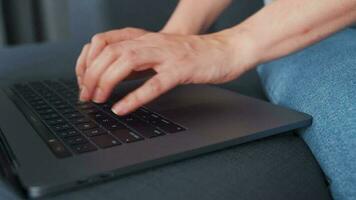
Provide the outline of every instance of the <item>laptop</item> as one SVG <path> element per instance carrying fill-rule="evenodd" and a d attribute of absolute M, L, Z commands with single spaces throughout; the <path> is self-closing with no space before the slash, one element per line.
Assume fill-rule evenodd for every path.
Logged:
<path fill-rule="evenodd" d="M 109 101 L 100 105 L 90 102 L 78 102 L 78 89 L 75 79 L 59 79 L 57 80 L 36 80 L 28 82 L 11 83 L 0 90 L 0 159 L 1 171 L 9 184 L 25 197 L 36 198 L 78 188 L 92 184 L 110 180 L 129 173 L 214 151 L 235 145 L 251 141 L 311 125 L 312 119 L 309 115 L 213 86 L 207 85 L 190 85 L 180 86 L 163 95 L 156 100 L 130 114 L 120 117 L 111 112 L 111 106 L 119 99 L 140 85 L 143 80 L 124 81 L 115 91 Z"/>

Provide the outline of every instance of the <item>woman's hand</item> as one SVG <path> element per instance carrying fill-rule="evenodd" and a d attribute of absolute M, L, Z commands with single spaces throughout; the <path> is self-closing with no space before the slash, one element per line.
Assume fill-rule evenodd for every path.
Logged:
<path fill-rule="evenodd" d="M 256 64 L 252 54 L 252 49 L 248 39 L 241 34 L 240 39 L 236 33 L 232 34 L 228 31 L 203 36 L 191 35 L 187 36 L 171 34 L 157 33 L 149 33 L 140 29 L 125 29 L 133 32 L 133 34 L 124 34 L 121 30 L 104 33 L 108 35 L 114 34 L 111 39 L 96 36 L 89 45 L 85 46 L 81 55 L 78 60 L 77 71 L 78 80 L 81 89 L 80 98 L 83 101 L 93 100 L 94 102 L 101 103 L 105 102 L 110 95 L 113 89 L 126 77 L 132 72 L 144 70 L 151 68 L 158 73 L 140 87 L 125 97 L 113 106 L 112 111 L 119 115 L 124 115 L 147 103 L 176 86 L 180 84 L 199 83 L 221 83 L 229 81 L 235 78 Z"/>
<path fill-rule="evenodd" d="M 125 28 L 123 29 L 115 30 L 97 34 L 92 38 L 91 43 L 86 44 L 83 48 L 81 53 L 77 60 L 76 67 L 76 71 L 77 79 L 79 87 L 82 87 L 83 78 L 85 74 L 87 67 L 91 66 L 94 60 L 102 51 L 106 46 L 110 44 L 119 42 L 136 38 L 148 33 L 147 31 L 141 29 L 131 28 Z"/>

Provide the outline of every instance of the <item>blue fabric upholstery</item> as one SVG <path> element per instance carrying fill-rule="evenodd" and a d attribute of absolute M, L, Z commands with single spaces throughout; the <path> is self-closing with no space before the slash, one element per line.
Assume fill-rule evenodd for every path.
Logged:
<path fill-rule="evenodd" d="M 356 82 L 356 29 L 346 29 L 319 43 L 304 50 L 287 57 L 265 64 L 259 67 L 258 71 L 260 75 L 267 95 L 272 102 L 289 107 L 311 114 L 314 118 L 313 125 L 300 133 L 314 154 L 329 180 L 332 192 L 335 199 L 356 199 Z"/>

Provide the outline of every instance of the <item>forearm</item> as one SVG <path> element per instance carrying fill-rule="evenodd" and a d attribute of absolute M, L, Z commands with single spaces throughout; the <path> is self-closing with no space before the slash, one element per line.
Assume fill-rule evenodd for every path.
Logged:
<path fill-rule="evenodd" d="M 264 8 L 241 24 L 227 31 L 238 33 L 236 37 L 241 33 L 246 35 L 252 41 L 251 45 L 254 45 L 254 55 L 257 59 L 254 63 L 266 62 L 289 54 L 319 41 L 325 38 L 335 32 L 351 24 L 356 21 L 356 0 L 297 0 L 279 0 Z"/>
<path fill-rule="evenodd" d="M 207 30 L 210 26 L 227 6 L 231 3 L 231 0 L 180 0 L 179 4 L 171 17 L 165 26 L 162 30 L 162 32 L 167 33 L 192 34 L 198 34 L 203 32 Z"/>

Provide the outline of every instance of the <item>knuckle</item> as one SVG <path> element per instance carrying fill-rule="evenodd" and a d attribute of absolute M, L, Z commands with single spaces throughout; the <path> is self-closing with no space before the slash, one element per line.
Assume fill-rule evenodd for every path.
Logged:
<path fill-rule="evenodd" d="M 133 49 L 129 49 L 131 50 L 127 50 L 125 53 L 125 57 L 129 60 L 131 61 L 129 62 L 133 62 L 138 58 L 138 54 L 137 50 Z"/>
<path fill-rule="evenodd" d="M 161 93 L 163 90 L 163 84 L 161 79 L 156 77 L 154 79 L 153 77 L 149 84 L 149 86 L 150 88 L 153 93 Z"/>
<path fill-rule="evenodd" d="M 103 33 L 97 33 L 99 34 L 95 34 L 92 38 L 91 40 L 93 43 L 98 42 L 105 42 L 105 37 Z"/>
<path fill-rule="evenodd" d="M 104 53 L 109 56 L 112 57 L 116 56 L 116 48 L 112 45 L 107 45 L 104 50 Z"/>

